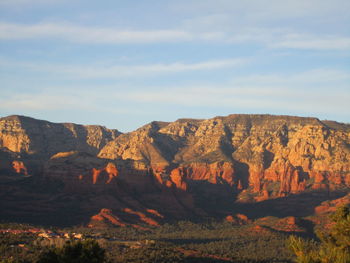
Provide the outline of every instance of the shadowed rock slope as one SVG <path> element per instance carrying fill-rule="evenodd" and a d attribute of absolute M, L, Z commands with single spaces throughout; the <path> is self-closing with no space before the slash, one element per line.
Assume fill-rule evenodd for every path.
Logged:
<path fill-rule="evenodd" d="M 206 120 L 182 119 L 170 123 L 162 122 L 152 122 L 132 132 L 125 134 L 99 126 L 87 126 L 72 124 L 60 124 L 19 116 L 11 116 L 0 119 L 0 142 L 1 208 L 5 219 L 24 217 L 30 213 L 33 221 L 42 216 L 57 218 L 61 215 L 69 212 L 73 216 L 66 223 L 75 223 L 104 211 L 113 211 L 115 218 L 123 218 L 123 222 L 127 222 L 126 209 L 134 210 L 132 224 L 136 224 L 135 218 L 144 218 L 139 216 L 153 210 L 162 215 L 161 221 L 189 218 L 224 217 L 230 214 L 243 204 L 268 200 L 288 200 L 288 196 L 309 193 L 320 202 L 325 201 L 324 194 L 331 199 L 333 193 L 347 193 L 350 186 L 350 125 L 329 121 L 321 121 L 315 118 L 263 115 L 230 115 Z M 35 189 L 41 186 L 46 189 L 41 192 Z M 32 183 L 36 187 L 28 188 Z M 34 200 L 27 199 L 34 196 Z"/>
<path fill-rule="evenodd" d="M 59 152 L 78 151 L 82 151 L 94 154 L 97 154 L 102 147 L 108 142 L 117 137 L 121 133 L 116 130 L 111 130 L 101 126 L 93 125 L 80 125 L 69 123 L 55 123 L 44 121 L 22 116 L 8 116 L 10 117 L 0 118 L 0 146 L 13 152 L 24 153 L 32 155 L 36 154 L 43 158 L 48 157 Z"/>
<path fill-rule="evenodd" d="M 322 122 L 315 118 L 307 118 L 283 116 L 257 115 L 231 115 L 226 117 L 218 117 L 207 120 L 181 120 L 171 123 L 151 123 L 133 132 L 121 135 L 103 147 L 98 156 L 103 158 L 114 159 L 130 159 L 144 162 L 155 170 L 176 167 L 182 179 L 191 180 L 205 180 L 211 183 L 225 182 L 238 190 L 247 189 L 254 193 L 258 193 L 257 199 L 267 198 L 271 195 L 283 196 L 289 193 L 295 193 L 303 191 L 307 188 L 320 189 L 333 189 L 344 186 L 349 186 L 350 158 L 350 126 L 333 122 Z"/>

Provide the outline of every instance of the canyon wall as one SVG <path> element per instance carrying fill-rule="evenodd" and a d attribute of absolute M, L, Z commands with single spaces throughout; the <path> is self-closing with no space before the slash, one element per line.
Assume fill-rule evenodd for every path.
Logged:
<path fill-rule="evenodd" d="M 331 192 L 350 189 L 350 125 L 329 121 L 321 121 L 315 118 L 307 118 L 288 116 L 256 115 L 230 115 L 225 117 L 217 117 L 207 120 L 181 119 L 174 122 L 152 122 L 132 132 L 122 134 L 116 130 L 111 130 L 101 126 L 52 123 L 21 116 L 11 116 L 0 119 L 0 181 L 15 187 L 16 181 L 35 180 L 39 184 L 52 180 L 61 182 L 60 193 L 69 196 L 87 196 L 86 200 L 81 200 L 77 197 L 72 198 L 78 203 L 82 212 L 96 214 L 102 209 L 112 209 L 116 217 L 123 217 L 127 208 L 140 215 L 154 210 L 169 218 L 182 218 L 190 216 L 210 216 L 215 213 L 223 215 L 233 209 L 235 203 L 256 202 L 284 197 L 309 191 L 321 191 Z M 20 189 L 16 200 L 21 198 Z"/>

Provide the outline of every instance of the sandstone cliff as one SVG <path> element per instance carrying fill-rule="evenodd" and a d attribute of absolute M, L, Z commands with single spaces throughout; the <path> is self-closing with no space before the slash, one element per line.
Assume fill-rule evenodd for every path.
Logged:
<path fill-rule="evenodd" d="M 49 157 L 59 152 L 80 151 L 96 154 L 106 143 L 115 138 L 121 133 L 116 130 L 111 130 L 101 126 L 91 125 L 80 125 L 69 123 L 53 123 L 46 121 L 37 120 L 32 118 L 21 116 L 8 116 L 10 117 L 0 118 L 0 147 L 4 147 L 13 152 L 39 155 L 45 158 Z"/>
<path fill-rule="evenodd" d="M 36 196 L 34 200 L 39 214 L 46 209 L 52 213 L 56 209 L 63 209 L 66 199 L 73 204 L 72 208 L 78 216 L 87 218 L 97 214 L 102 208 L 115 211 L 137 211 L 133 214 L 143 220 L 138 211 L 159 211 L 167 219 L 178 219 L 196 216 L 205 217 L 215 215 L 225 217 L 233 212 L 237 203 L 260 202 L 305 192 L 320 191 L 331 193 L 339 190 L 347 192 L 350 186 L 350 125 L 310 118 L 287 116 L 255 115 L 230 115 L 206 120 L 182 119 L 170 123 L 162 122 L 152 122 L 132 132 L 123 134 L 100 126 L 87 126 L 72 124 L 60 124 L 43 121 L 21 116 L 11 116 L 0 119 L 0 168 L 1 206 L 2 211 L 21 214 L 22 210 L 14 212 L 11 207 L 26 207 L 26 198 L 34 196 L 33 189 L 49 182 L 51 186 L 46 188 L 41 197 Z M 31 189 L 25 188 L 28 183 L 36 186 Z"/>
<path fill-rule="evenodd" d="M 179 167 L 183 180 L 205 180 L 211 183 L 227 183 L 237 190 L 248 189 L 258 200 L 267 199 L 272 195 L 277 196 L 282 196 L 303 191 L 307 188 L 320 189 L 333 189 L 344 186 L 350 187 L 350 125 L 341 124 L 327 121 L 323 122 L 315 118 L 307 118 L 284 116 L 256 115 L 232 115 L 225 117 L 218 117 L 207 120 L 181 120 L 171 123 L 152 123 L 130 133 L 116 138 L 103 147 L 98 156 L 111 159 L 129 159 L 142 161 L 153 167 Z M 178 185 L 183 188 L 183 183 Z"/>

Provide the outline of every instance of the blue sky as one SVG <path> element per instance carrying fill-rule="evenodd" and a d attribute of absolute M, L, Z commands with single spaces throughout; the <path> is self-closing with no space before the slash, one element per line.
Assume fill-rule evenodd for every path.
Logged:
<path fill-rule="evenodd" d="M 234 113 L 261 113 L 308 116 L 350 123 L 350 0 L 248 0 L 244 1 L 228 0 L 180 0 L 174 1 L 160 0 L 100 1 L 76 0 L 0 0 L 0 116 L 15 114 L 25 115 L 57 122 L 71 122 L 87 124 L 99 124 L 125 131 L 130 131 L 153 120 L 173 121 L 179 118 L 207 118 Z"/>

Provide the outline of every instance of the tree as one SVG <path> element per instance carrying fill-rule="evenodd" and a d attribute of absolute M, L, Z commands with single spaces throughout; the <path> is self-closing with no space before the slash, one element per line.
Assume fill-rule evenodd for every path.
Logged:
<path fill-rule="evenodd" d="M 99 244 L 94 240 L 88 240 L 84 241 L 78 241 L 68 242 L 61 248 L 54 248 L 50 249 L 42 254 L 39 258 L 38 263 L 100 263 L 107 262 L 105 252 L 105 250 L 99 246 Z"/>
<path fill-rule="evenodd" d="M 337 209 L 337 210 L 331 217 L 334 224 L 328 233 L 324 232 L 316 232 L 317 235 L 320 240 L 320 244 L 318 246 L 315 241 L 304 241 L 303 239 L 293 236 L 290 237 L 288 241 L 289 248 L 293 251 L 296 256 L 296 262 L 301 263 L 350 263 L 350 210 L 348 206 L 344 206 Z"/>

